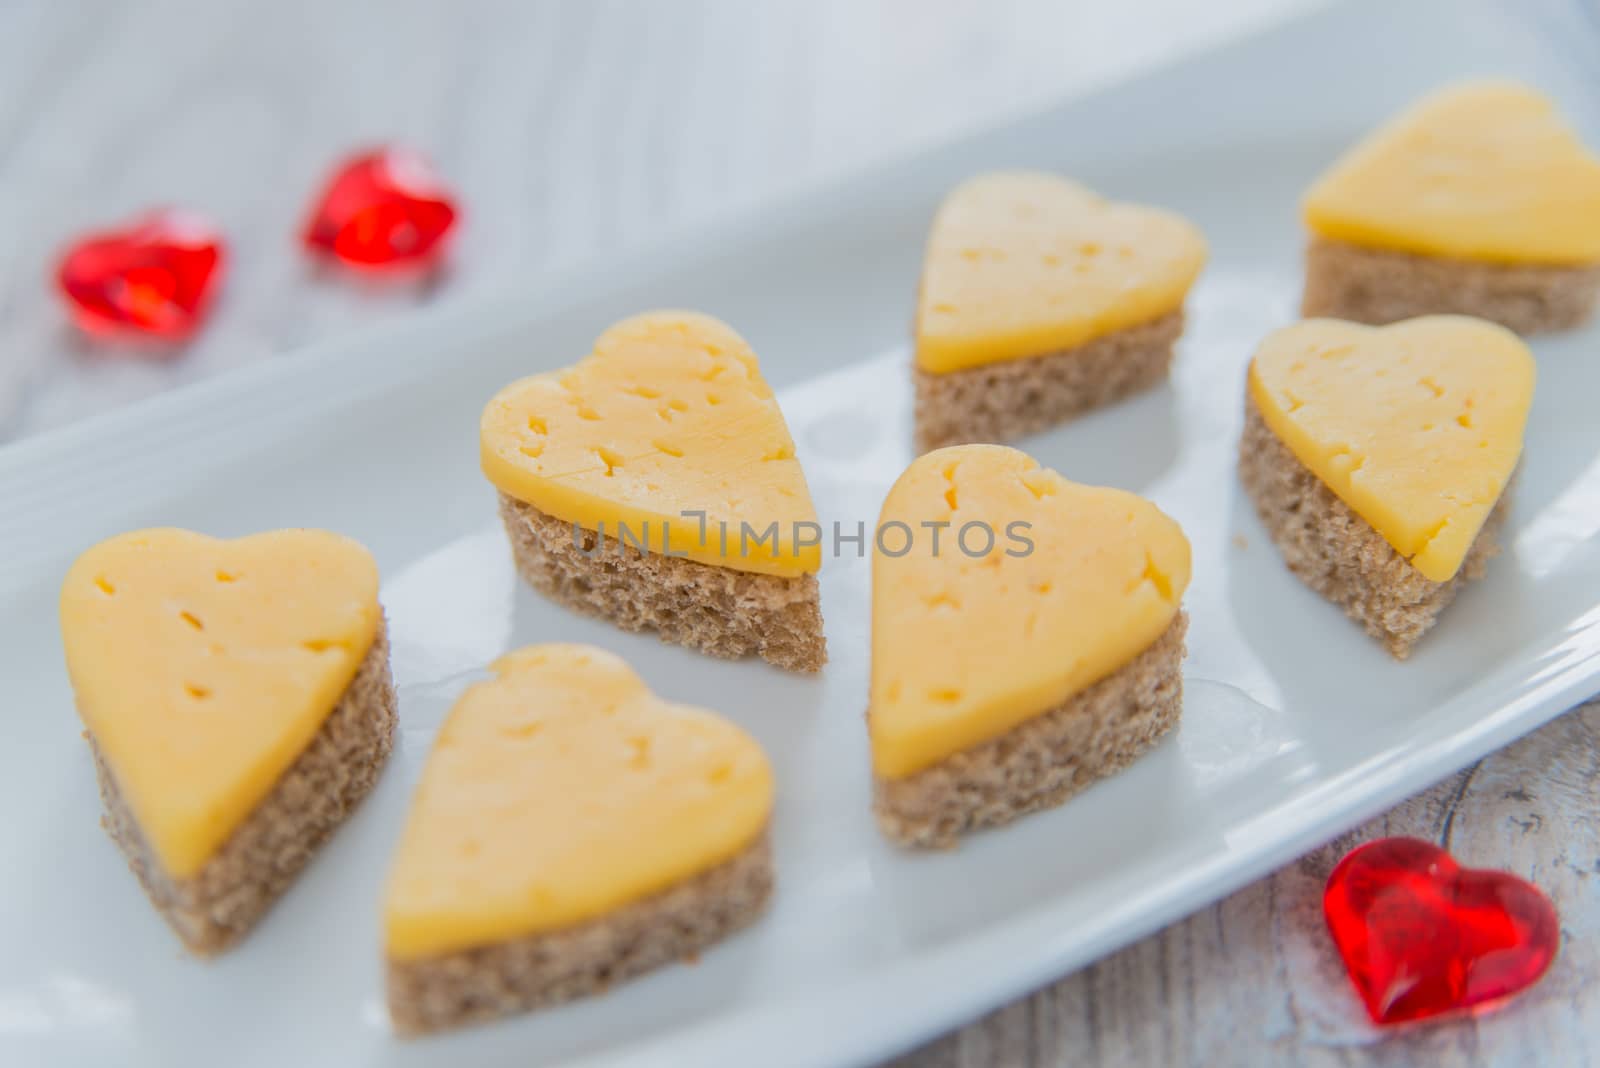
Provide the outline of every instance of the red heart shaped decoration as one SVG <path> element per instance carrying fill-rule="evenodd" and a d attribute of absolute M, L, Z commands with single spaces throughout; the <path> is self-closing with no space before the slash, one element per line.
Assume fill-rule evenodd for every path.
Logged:
<path fill-rule="evenodd" d="M 1448 853 L 1427 841 L 1396 837 L 1369 842 L 1347 854 L 1330 875 L 1324 894 L 1324 911 L 1331 935 L 1372 1020 L 1381 1024 L 1422 1019 L 1448 1013 L 1489 1008 L 1535 983 L 1552 963 L 1559 945 L 1559 923 L 1553 905 L 1537 887 L 1508 873 L 1461 868 Z"/>
<path fill-rule="evenodd" d="M 343 165 L 321 195 L 302 235 L 307 248 L 359 268 L 412 267 L 429 263 L 443 251 L 444 238 L 452 231 L 457 213 L 454 198 L 424 158 L 405 149 L 389 147 L 357 155 Z"/>
<path fill-rule="evenodd" d="M 137 219 L 125 228 L 92 234 L 68 248 L 59 265 L 56 279 L 80 326 L 94 335 L 127 334 L 177 340 L 189 336 L 202 320 L 210 298 L 221 277 L 225 256 L 225 242 L 215 226 L 193 213 L 164 208 Z"/>

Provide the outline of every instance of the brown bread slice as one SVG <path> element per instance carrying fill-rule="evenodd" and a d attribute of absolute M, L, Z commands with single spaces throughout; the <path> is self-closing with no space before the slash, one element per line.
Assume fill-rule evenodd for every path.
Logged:
<path fill-rule="evenodd" d="M 1428 314 L 1464 314 L 1497 322 L 1522 335 L 1568 330 L 1588 321 L 1600 299 L 1600 263 L 1574 266 L 1485 263 L 1376 249 L 1315 237 L 1307 248 L 1302 313 L 1303 317 L 1330 317 L 1379 326 Z"/>
<path fill-rule="evenodd" d="M 785 577 L 744 572 L 639 549 L 610 536 L 598 550 L 594 532 L 583 530 L 581 544 L 575 544 L 573 525 L 502 493 L 499 506 L 519 573 L 537 591 L 566 606 L 607 620 L 627 631 L 653 630 L 663 639 L 727 659 L 758 655 L 779 667 L 806 672 L 818 671 L 827 659 L 816 576 Z"/>
<path fill-rule="evenodd" d="M 1181 309 L 1144 324 L 1124 329 L 1060 352 L 993 363 L 936 375 L 913 366 L 915 397 L 915 444 L 919 453 L 950 445 L 973 443 L 1003 443 L 1046 429 L 1074 416 L 1154 386 L 1168 376 L 1175 342 L 1183 331 L 1184 317 Z"/>

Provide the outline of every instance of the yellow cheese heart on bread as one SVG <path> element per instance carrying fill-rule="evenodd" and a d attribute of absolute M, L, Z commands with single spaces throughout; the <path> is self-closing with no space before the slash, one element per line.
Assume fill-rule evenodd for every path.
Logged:
<path fill-rule="evenodd" d="M 1310 189 L 1303 204 L 1307 226 L 1320 237 L 1361 245 L 1435 256 L 1503 263 L 1583 264 L 1600 260 L 1600 158 L 1585 148 L 1548 98 L 1518 83 L 1494 81 L 1462 84 L 1433 93 L 1355 147 Z"/>
<path fill-rule="evenodd" d="M 905 777 L 1048 711 L 1130 662 L 1171 625 L 1190 577 L 1190 547 L 1179 526 L 1148 501 L 1125 491 L 1074 484 L 1017 450 L 995 445 L 969 445 L 936 450 L 913 462 L 892 488 L 883 506 L 873 566 L 869 721 L 875 771 L 885 779 Z"/>
<path fill-rule="evenodd" d="M 804 529 L 817 518 L 794 444 L 776 400 L 746 342 L 728 326 L 708 316 L 685 312 L 656 312 L 625 320 L 602 334 L 591 355 L 565 370 L 533 376 L 507 386 L 489 402 L 481 421 L 481 463 L 486 475 L 502 492 L 559 519 L 618 538 L 620 524 L 627 527 L 630 544 L 736 570 L 785 576 L 815 573 L 822 562 L 815 534 Z"/>
<path fill-rule="evenodd" d="M 1166 210 L 1109 201 L 1078 184 L 1050 173 L 1001 172 L 972 178 L 948 195 L 936 214 L 926 250 L 916 317 L 916 363 L 923 370 L 935 374 L 1071 349 L 1116 331 L 1148 323 L 1180 309 L 1207 256 L 1205 241 L 1193 224 Z"/>
<path fill-rule="evenodd" d="M 728 861 L 755 842 L 769 823 L 774 791 L 771 769 L 759 745 L 741 729 L 713 713 L 657 699 L 621 658 L 590 646 L 556 644 L 530 647 L 504 656 L 492 666 L 495 678 L 472 686 L 457 703 L 434 742 L 390 876 L 385 911 L 388 954 L 396 959 L 413 959 L 545 933 L 599 917 Z"/>
<path fill-rule="evenodd" d="M 314 530 L 283 530 L 227 541 L 174 529 L 153 529 L 121 535 L 87 550 L 70 569 L 61 590 L 60 613 L 66 660 L 79 711 L 143 834 L 169 875 L 186 879 L 202 867 L 305 749 L 344 694 L 375 640 L 381 622 L 378 569 L 367 550 L 349 538 Z"/>
<path fill-rule="evenodd" d="M 1308 320 L 1277 331 L 1264 340 L 1249 368 L 1248 392 L 1266 425 L 1305 466 L 1430 581 L 1445 582 L 1454 576 L 1517 466 L 1535 381 L 1535 363 L 1527 347 L 1513 332 L 1482 320 L 1460 316 L 1427 316 L 1380 328 L 1332 320 Z"/>

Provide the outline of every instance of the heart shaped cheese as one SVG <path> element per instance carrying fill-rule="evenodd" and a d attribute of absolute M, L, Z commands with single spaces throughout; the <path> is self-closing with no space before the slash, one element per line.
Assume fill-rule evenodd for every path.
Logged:
<path fill-rule="evenodd" d="M 414 959 L 564 928 L 620 908 L 727 861 L 757 840 L 769 821 L 773 799 L 772 771 L 759 745 L 737 726 L 709 712 L 656 699 L 622 659 L 594 647 L 559 644 L 525 648 L 495 662 L 495 679 L 472 686 L 456 704 L 433 746 L 391 874 L 385 907 L 389 956 Z"/>
<path fill-rule="evenodd" d="M 1454 576 L 1517 466 L 1535 379 L 1535 363 L 1526 345 L 1508 329 L 1481 320 L 1459 316 L 1429 316 L 1383 327 L 1370 327 L 1333 320 L 1310 320 L 1276 331 L 1263 342 L 1249 369 L 1249 394 L 1267 426 L 1309 470 L 1428 579 L 1443 583 Z"/>
<path fill-rule="evenodd" d="M 1545 96 L 1515 82 L 1480 82 L 1451 87 L 1429 96 L 1346 154 L 1308 193 L 1303 206 L 1307 225 L 1317 234 L 1333 240 L 1423 254 L 1481 261 L 1572 264 L 1600 261 L 1600 159 L 1585 149 Z"/>
<path fill-rule="evenodd" d="M 67 664 L 79 711 L 146 839 L 170 876 L 181 879 L 196 874 L 306 748 L 347 689 L 375 639 L 381 618 L 378 571 L 368 551 L 351 539 L 318 530 L 286 530 L 225 541 L 177 529 L 154 529 L 118 536 L 83 553 L 65 578 L 59 607 Z"/>
<path fill-rule="evenodd" d="M 730 328 L 707 315 L 660 311 L 626 320 L 601 335 L 592 354 L 568 369 L 523 379 L 502 390 L 487 406 L 481 422 L 481 462 L 486 476 L 503 492 L 560 519 L 617 537 L 618 524 L 626 524 L 632 543 L 710 564 L 743 571 L 789 576 L 816 572 L 821 559 L 814 532 L 796 529 L 815 522 L 815 510 L 783 416 L 748 344 Z"/>
<path fill-rule="evenodd" d="M 1000 361 L 1061 352 L 1124 328 L 1145 324 L 1179 309 L 1206 259 L 1206 245 L 1198 229 L 1179 216 L 1159 209 L 1108 201 L 1078 184 L 1047 173 L 1007 172 L 977 176 L 946 197 L 934 220 L 925 257 L 916 318 L 916 362 L 925 372 L 944 373 Z"/>
<path fill-rule="evenodd" d="M 883 506 L 873 564 L 870 726 L 875 770 L 881 778 L 902 778 L 1044 713 L 1127 664 L 1165 631 L 1177 612 L 1190 575 L 1190 547 L 1178 525 L 1149 502 L 1125 491 L 1074 484 L 1015 449 L 992 445 L 969 445 L 936 450 L 913 462 L 892 488 Z"/>

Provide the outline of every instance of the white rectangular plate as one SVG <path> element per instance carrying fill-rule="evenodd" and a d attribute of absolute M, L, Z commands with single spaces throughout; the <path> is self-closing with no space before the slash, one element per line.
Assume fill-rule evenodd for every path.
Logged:
<path fill-rule="evenodd" d="M 1299 279 L 1297 193 L 1358 132 L 1443 78 L 1498 71 L 1540 82 L 1574 110 L 1590 101 L 1561 45 L 1497 7 L 1377 1 L 1339 8 L 1095 98 L 1065 106 L 513 299 L 462 305 L 147 404 L 0 452 L 0 672 L 7 730 L 0 768 L 0 1063 L 77 1065 L 632 1064 L 837 1064 L 885 1055 L 1089 961 L 1219 897 L 1565 709 L 1595 685 L 1600 571 L 1599 332 L 1537 342 L 1540 379 L 1506 552 L 1402 665 L 1287 574 L 1237 489 L 1233 468 L 1244 364 L 1261 335 L 1292 317 Z M 872 523 L 886 488 L 910 457 L 906 333 L 926 224 L 940 194 L 972 171 L 1019 164 L 1060 169 L 1120 197 L 1172 205 L 1201 223 L 1213 246 L 1171 384 L 1026 444 L 1035 457 L 1075 479 L 1148 494 L 1186 527 L 1195 551 L 1183 726 L 1150 757 L 1067 805 L 939 856 L 908 856 L 885 845 L 871 823 L 864 728 L 869 569 L 850 547 L 824 565 L 822 594 L 833 661 L 818 679 L 704 658 L 552 608 L 516 582 L 475 453 L 481 404 L 510 378 L 575 359 L 611 320 L 651 306 L 698 306 L 728 320 L 752 340 L 783 400 L 825 521 Z M 502 650 L 549 639 L 595 642 L 625 655 L 660 694 L 720 710 L 754 731 L 773 757 L 781 787 L 774 832 L 781 889 L 767 918 L 692 966 L 673 967 L 591 1001 L 437 1039 L 403 1044 L 389 1036 L 382 1001 L 377 903 L 389 855 L 433 731 L 462 687 Z M 345 531 L 371 546 L 383 569 L 401 703 L 402 743 L 375 794 L 242 948 L 211 964 L 185 959 L 98 826 L 98 798 L 62 668 L 53 596 L 70 558 L 94 541 L 131 527 L 178 524 L 225 536 L 299 524 Z M 1594 140 L 1595 114 L 1575 112 Z"/>

